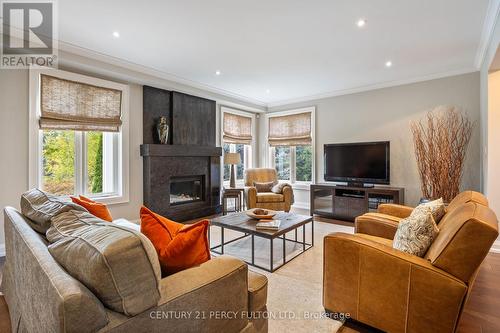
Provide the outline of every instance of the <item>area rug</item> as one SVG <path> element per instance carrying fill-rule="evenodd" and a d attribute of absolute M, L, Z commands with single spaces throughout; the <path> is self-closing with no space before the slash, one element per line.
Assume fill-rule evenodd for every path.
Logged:
<path fill-rule="evenodd" d="M 267 303 L 269 314 L 269 332 L 329 332 L 327 333 L 338 332 L 343 323 L 325 317 L 322 305 L 322 290 L 323 236 L 333 232 L 342 232 L 353 233 L 353 227 L 320 222 L 314 222 L 314 228 L 315 246 L 286 264 L 273 273 L 269 273 L 263 270 L 249 266 L 249 269 L 266 275 L 268 279 L 268 296 Z M 232 243 L 225 247 L 225 254 L 241 258 L 247 260 L 251 260 L 251 241 L 249 237 Z M 269 240 L 255 237 L 255 262 L 265 267 L 269 267 Z M 274 240 L 274 265 L 282 264 L 282 240 Z M 300 249 L 302 245 L 287 242 L 286 249 L 287 258 L 293 257 Z M 212 246 L 220 242 L 220 227 L 211 227 L 211 238 Z M 225 236 L 227 240 L 240 236 L 242 234 L 225 230 Z M 309 224 L 306 228 L 306 241 L 310 242 L 310 227 Z M 295 238 L 294 232 L 287 234 L 289 238 Z M 298 232 L 298 239 L 301 240 L 302 232 Z"/>

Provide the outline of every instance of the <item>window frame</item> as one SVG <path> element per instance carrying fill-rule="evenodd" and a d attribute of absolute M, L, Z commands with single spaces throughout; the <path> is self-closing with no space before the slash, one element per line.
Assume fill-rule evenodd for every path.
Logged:
<path fill-rule="evenodd" d="M 118 90 L 122 91 L 121 116 L 122 124 L 118 133 L 112 136 L 113 146 L 117 148 L 114 152 L 116 164 L 113 174 L 114 193 L 90 194 L 86 193 L 87 179 L 86 146 L 86 135 L 81 131 L 75 131 L 75 195 L 81 194 L 89 197 L 98 202 L 109 204 L 129 203 L 129 86 L 115 82 L 56 69 L 29 69 L 29 178 L 28 182 L 30 188 L 41 188 L 42 184 L 43 165 L 42 160 L 42 144 L 43 132 L 39 127 L 39 119 L 41 114 L 40 105 L 40 75 L 45 74 L 64 79 Z M 70 196 L 60 196 L 66 199 Z"/>
<path fill-rule="evenodd" d="M 316 176 L 315 173 L 316 166 L 315 131 L 315 119 L 316 107 L 314 106 L 269 113 L 265 115 L 265 128 L 266 134 L 265 151 L 267 152 L 265 158 L 265 165 L 270 168 L 275 168 L 275 147 L 271 146 L 268 141 L 269 133 L 269 119 L 273 117 L 284 116 L 303 113 L 311 113 L 311 135 L 312 139 L 311 144 L 312 149 L 311 160 L 311 181 L 296 181 L 296 146 L 290 146 L 290 180 L 278 180 L 281 182 L 289 182 L 293 188 L 298 188 L 309 189 L 309 185 L 315 183 Z"/>
<path fill-rule="evenodd" d="M 229 113 L 243 116 L 248 117 L 252 119 L 252 139 L 250 145 L 244 145 L 244 169 L 253 168 L 257 159 L 257 152 L 256 147 L 257 143 L 256 118 L 256 114 L 251 112 L 244 111 L 225 106 L 220 106 L 220 134 L 221 132 L 220 139 L 222 149 L 224 144 L 223 134 L 224 118 L 224 113 Z M 221 183 L 223 187 L 229 187 L 230 182 L 224 180 L 224 159 L 222 155 L 221 162 Z M 244 178 L 242 179 L 236 179 L 236 187 L 244 187 Z M 237 152 L 230 145 L 230 152 Z"/>

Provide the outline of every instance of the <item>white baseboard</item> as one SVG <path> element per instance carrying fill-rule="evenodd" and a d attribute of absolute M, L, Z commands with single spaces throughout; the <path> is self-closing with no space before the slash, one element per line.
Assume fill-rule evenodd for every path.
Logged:
<path fill-rule="evenodd" d="M 500 239 L 497 239 L 494 243 L 490 250 L 490 252 L 495 253 L 500 253 Z"/>
<path fill-rule="evenodd" d="M 5 255 L 5 244 L 0 244 L 0 257 L 4 257 Z"/>

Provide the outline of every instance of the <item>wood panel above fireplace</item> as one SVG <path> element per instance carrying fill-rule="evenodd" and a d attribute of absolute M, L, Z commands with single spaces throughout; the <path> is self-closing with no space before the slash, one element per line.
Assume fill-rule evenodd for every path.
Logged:
<path fill-rule="evenodd" d="M 215 139 L 216 129 L 216 105 L 214 101 L 177 92 L 173 92 L 151 87 L 143 86 L 143 133 L 144 143 L 141 147 L 141 155 L 143 159 L 144 204 L 153 211 L 177 221 L 183 221 L 214 214 L 219 213 L 221 209 L 220 202 L 220 158 L 223 149 L 216 147 Z M 160 144 L 156 132 L 156 124 L 161 116 L 167 117 L 170 128 L 169 139 L 169 144 L 164 145 Z"/>

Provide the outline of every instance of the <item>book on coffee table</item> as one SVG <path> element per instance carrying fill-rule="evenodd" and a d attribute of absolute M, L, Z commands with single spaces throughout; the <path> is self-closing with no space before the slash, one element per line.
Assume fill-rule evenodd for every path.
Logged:
<path fill-rule="evenodd" d="M 271 220 L 267 219 L 265 220 L 259 220 L 261 221 L 256 224 L 256 229 L 259 230 L 278 230 L 281 223 L 281 221 L 279 220 Z"/>

